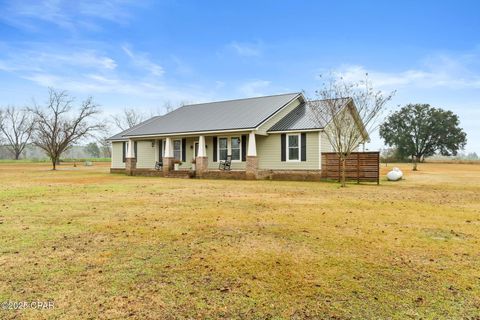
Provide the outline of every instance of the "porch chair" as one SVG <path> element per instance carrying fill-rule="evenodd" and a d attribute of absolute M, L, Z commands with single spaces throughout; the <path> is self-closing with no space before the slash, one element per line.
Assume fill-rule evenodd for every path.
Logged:
<path fill-rule="evenodd" d="M 155 169 L 158 170 L 162 170 L 163 166 L 163 160 L 159 160 L 161 161 L 156 161 L 155 165 Z"/>
<path fill-rule="evenodd" d="M 227 159 L 224 161 L 220 161 L 219 165 L 219 169 L 221 170 L 228 171 L 226 170 L 230 171 L 231 169 L 231 160 L 232 156 L 231 155 L 227 155 Z"/>

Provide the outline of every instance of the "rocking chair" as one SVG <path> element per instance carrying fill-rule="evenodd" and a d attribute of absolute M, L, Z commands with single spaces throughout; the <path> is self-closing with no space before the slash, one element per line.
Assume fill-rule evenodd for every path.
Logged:
<path fill-rule="evenodd" d="M 158 170 L 162 170 L 163 166 L 163 161 L 156 161 L 155 165 L 155 169 Z"/>
<path fill-rule="evenodd" d="M 227 155 L 227 159 L 224 161 L 220 161 L 219 166 L 219 168 L 220 170 L 229 171 L 231 170 L 231 163 L 232 157 L 231 155 Z"/>

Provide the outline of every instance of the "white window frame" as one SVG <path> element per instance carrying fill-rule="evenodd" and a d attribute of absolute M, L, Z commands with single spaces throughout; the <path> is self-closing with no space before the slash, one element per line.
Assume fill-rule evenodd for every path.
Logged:
<path fill-rule="evenodd" d="M 222 139 L 226 139 L 227 143 L 227 156 L 228 158 L 230 148 L 229 147 L 229 141 L 228 137 L 218 137 L 217 142 L 217 159 L 220 163 L 220 161 L 224 161 L 227 159 L 221 159 L 220 156 L 220 140 Z"/>
<path fill-rule="evenodd" d="M 232 155 L 232 162 L 241 162 L 242 160 L 242 143 L 241 136 L 233 136 L 228 139 L 227 145 L 230 152 L 230 155 Z M 232 143 L 231 142 L 233 138 L 237 138 L 239 141 L 239 148 L 238 146 L 239 154 L 239 159 L 233 159 L 232 147 Z"/>
<path fill-rule="evenodd" d="M 173 158 L 177 160 L 182 161 L 182 156 L 183 152 L 182 147 L 182 140 L 180 139 L 176 139 L 172 141 L 173 157 Z M 180 154 L 179 159 L 176 159 L 175 156 L 175 142 L 178 141 L 180 142 Z"/>
<path fill-rule="evenodd" d="M 286 137 L 286 158 L 288 162 L 301 162 L 301 133 L 296 133 L 294 134 L 287 134 Z M 298 159 L 290 159 L 290 155 L 289 150 L 290 149 L 289 142 L 289 137 L 291 136 L 297 136 L 298 138 Z"/>

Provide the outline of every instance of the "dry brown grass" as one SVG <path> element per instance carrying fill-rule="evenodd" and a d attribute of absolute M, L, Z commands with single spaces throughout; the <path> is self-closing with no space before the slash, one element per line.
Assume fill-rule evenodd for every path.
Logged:
<path fill-rule="evenodd" d="M 406 172 L 406 180 L 396 183 L 382 181 L 382 185 L 351 185 L 343 190 L 334 183 L 259 181 L 187 180 L 110 175 L 106 166 L 80 167 L 63 166 L 59 172 L 50 171 L 47 164 L 0 164 L 0 301 L 54 300 L 55 308 L 51 310 L 0 310 L 0 319 L 178 319 L 229 318 L 262 319 L 406 319 L 479 319 L 480 308 L 480 165 L 422 164 L 419 172 L 413 173 L 407 165 L 398 165 Z"/>

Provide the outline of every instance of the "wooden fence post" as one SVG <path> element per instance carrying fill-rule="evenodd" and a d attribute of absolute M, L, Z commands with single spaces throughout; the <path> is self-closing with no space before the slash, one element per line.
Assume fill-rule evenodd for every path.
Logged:
<path fill-rule="evenodd" d="M 380 177 L 380 154 L 378 151 L 377 156 L 377 161 L 378 165 L 377 174 L 377 185 L 379 185 Z"/>
<path fill-rule="evenodd" d="M 341 160 L 339 156 L 337 156 L 338 160 L 338 182 L 341 182 Z"/>
<path fill-rule="evenodd" d="M 357 184 L 361 183 L 360 182 L 360 153 L 357 153 Z"/>

